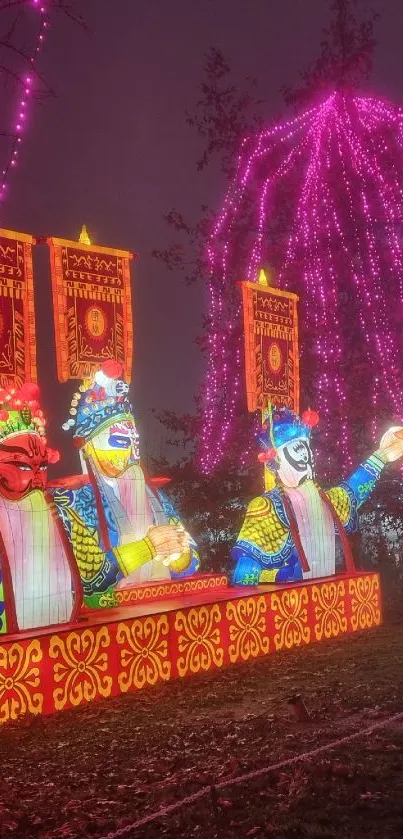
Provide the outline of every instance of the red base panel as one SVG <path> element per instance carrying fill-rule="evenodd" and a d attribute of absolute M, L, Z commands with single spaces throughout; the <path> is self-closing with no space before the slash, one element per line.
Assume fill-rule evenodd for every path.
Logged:
<path fill-rule="evenodd" d="M 48 714 L 123 693 L 136 691 L 163 681 L 191 676 L 280 651 L 378 626 L 382 622 L 380 580 L 376 573 L 357 573 L 353 575 L 304 582 L 289 586 L 266 585 L 255 588 L 221 588 L 183 595 L 178 598 L 87 613 L 78 624 L 53 627 L 2 638 L 0 644 L 0 723 L 27 713 Z"/>

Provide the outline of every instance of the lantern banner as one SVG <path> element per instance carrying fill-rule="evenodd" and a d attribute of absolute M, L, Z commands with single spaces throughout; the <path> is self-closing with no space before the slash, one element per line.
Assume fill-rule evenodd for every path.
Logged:
<path fill-rule="evenodd" d="M 252 412 L 258 409 L 264 410 L 269 402 L 278 407 L 283 406 L 299 412 L 299 366 L 298 343 L 297 295 L 266 285 L 260 282 L 241 282 L 243 299 L 247 408 Z M 261 273 L 265 282 L 264 272 Z"/>
<path fill-rule="evenodd" d="M 49 238 L 54 315 L 58 377 L 61 382 L 71 379 L 80 379 L 92 375 L 104 361 L 112 359 L 122 363 L 126 380 L 130 382 L 133 350 L 133 331 L 129 261 L 134 257 L 130 252 L 53 238 Z"/>
<path fill-rule="evenodd" d="M 0 387 L 12 384 L 19 388 L 26 381 L 35 382 L 37 378 L 36 357 L 35 322 L 32 261 L 32 251 L 33 237 L 26 234 L 0 229 Z"/>

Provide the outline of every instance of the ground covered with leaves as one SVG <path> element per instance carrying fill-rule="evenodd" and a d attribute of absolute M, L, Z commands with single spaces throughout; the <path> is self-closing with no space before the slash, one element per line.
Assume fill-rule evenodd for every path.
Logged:
<path fill-rule="evenodd" d="M 24 719 L 0 728 L 1 779 L 0 790 L 0 834 L 2 838 L 77 839 L 87 836 L 104 837 L 204 787 L 227 781 L 229 785 L 167 816 L 123 835 L 144 839 L 190 837 L 229 839 L 233 837 L 263 837 L 324 839 L 342 837 L 373 839 L 403 836 L 403 720 L 293 766 L 272 771 L 262 777 L 232 785 L 233 779 L 246 772 L 270 765 L 368 727 L 403 710 L 403 619 L 380 629 L 288 653 L 281 653 L 221 672 L 119 698 L 46 718 Z M 299 722 L 287 700 L 297 693 L 302 695 L 311 720 Z"/>

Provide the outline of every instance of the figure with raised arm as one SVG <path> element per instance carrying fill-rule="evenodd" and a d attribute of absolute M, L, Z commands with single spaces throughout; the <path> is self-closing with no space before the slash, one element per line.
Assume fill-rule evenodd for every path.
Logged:
<path fill-rule="evenodd" d="M 259 457 L 265 464 L 266 472 L 272 479 L 272 487 L 249 504 L 241 530 L 232 552 L 233 569 L 233 584 L 247 586 L 269 583 L 290 583 L 304 579 L 331 576 L 340 568 L 351 572 L 354 568 L 348 537 L 357 527 L 359 509 L 369 497 L 376 485 L 386 464 L 403 458 L 403 428 L 392 428 L 384 435 L 378 448 L 350 477 L 331 489 L 324 491 L 315 480 L 314 461 L 311 445 L 311 431 L 320 419 L 315 411 L 308 410 L 300 417 L 287 408 L 270 409 L 258 439 L 263 451 Z"/>

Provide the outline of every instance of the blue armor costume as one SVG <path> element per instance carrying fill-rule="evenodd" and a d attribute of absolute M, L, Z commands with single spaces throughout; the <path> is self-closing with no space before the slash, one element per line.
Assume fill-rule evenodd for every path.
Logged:
<path fill-rule="evenodd" d="M 371 494 L 386 463 L 380 452 L 373 454 L 345 481 L 324 493 L 314 480 L 310 441 L 311 427 L 289 410 L 282 409 L 270 416 L 270 426 L 264 428 L 259 440 L 267 452 L 267 461 L 271 476 L 277 472 L 276 486 L 255 499 L 249 504 L 241 530 L 231 554 L 234 565 L 232 584 L 248 586 L 263 583 L 291 583 L 307 577 L 326 576 L 342 569 L 345 564 L 350 571 L 352 560 L 346 536 L 357 530 L 358 510 Z"/>

